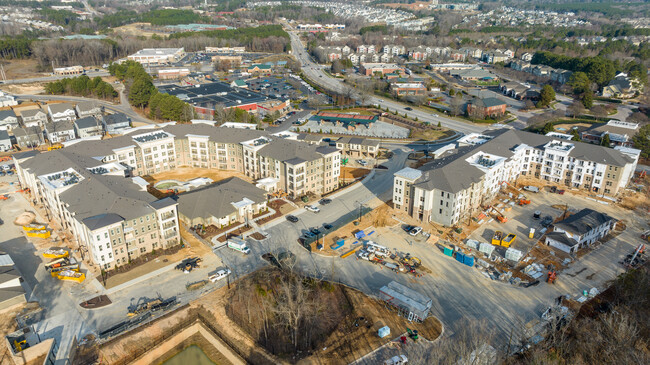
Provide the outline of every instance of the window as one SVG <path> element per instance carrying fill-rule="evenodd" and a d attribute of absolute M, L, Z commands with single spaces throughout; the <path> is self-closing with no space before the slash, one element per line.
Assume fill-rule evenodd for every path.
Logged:
<path fill-rule="evenodd" d="M 112 229 L 111 228 L 110 233 L 111 236 L 114 235 L 114 230 Z"/>
<path fill-rule="evenodd" d="M 105 261 L 105 257 L 103 254 L 101 257 L 101 261 Z"/>
<path fill-rule="evenodd" d="M 443 208 L 439 209 L 439 214 L 442 214 L 442 209 Z"/>
<path fill-rule="evenodd" d="M 112 253 L 108 253 L 109 259 L 112 258 Z"/>
<path fill-rule="evenodd" d="M 101 245 L 98 246 L 99 251 L 102 251 L 103 250 L 103 246 Z"/>

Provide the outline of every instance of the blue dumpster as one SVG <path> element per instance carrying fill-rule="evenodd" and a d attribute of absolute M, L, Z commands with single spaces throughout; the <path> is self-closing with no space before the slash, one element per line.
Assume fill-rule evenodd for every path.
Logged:
<path fill-rule="evenodd" d="M 473 267 L 474 263 L 474 257 L 472 256 L 466 255 L 468 256 L 465 256 L 463 263 L 468 266 Z"/>
<path fill-rule="evenodd" d="M 465 257 L 464 253 L 458 252 L 456 254 L 456 260 L 461 263 L 464 263 Z"/>

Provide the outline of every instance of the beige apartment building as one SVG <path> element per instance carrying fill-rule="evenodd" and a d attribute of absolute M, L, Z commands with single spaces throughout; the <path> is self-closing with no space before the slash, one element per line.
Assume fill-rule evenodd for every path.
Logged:
<path fill-rule="evenodd" d="M 232 128 L 223 128 L 202 124 L 168 126 L 135 131 L 130 134 L 104 140 L 79 142 L 59 150 L 42 153 L 27 152 L 13 156 L 21 185 L 30 189 L 34 203 L 43 207 L 49 216 L 54 219 L 77 240 L 83 252 L 88 252 L 95 263 L 105 269 L 111 269 L 152 250 L 167 248 L 180 243 L 177 202 L 171 198 L 158 200 L 146 191 L 146 184 L 137 176 L 150 175 L 171 170 L 179 166 L 189 166 L 242 172 L 253 180 L 265 179 L 265 184 L 274 183 L 270 191 L 282 189 L 294 198 L 308 193 L 324 194 L 337 189 L 340 169 L 340 151 L 333 147 L 309 144 L 261 131 Z"/>
<path fill-rule="evenodd" d="M 433 161 L 417 169 L 405 168 L 394 174 L 393 203 L 395 207 L 422 221 L 432 221 L 449 227 L 475 215 L 496 196 L 503 183 L 514 183 L 519 176 L 530 176 L 555 185 L 586 190 L 612 197 L 626 187 L 635 170 L 640 151 L 623 147 L 609 148 L 521 131 L 509 130 L 498 130 L 481 135 L 471 134 L 459 139 L 457 148 L 446 149 Z"/>

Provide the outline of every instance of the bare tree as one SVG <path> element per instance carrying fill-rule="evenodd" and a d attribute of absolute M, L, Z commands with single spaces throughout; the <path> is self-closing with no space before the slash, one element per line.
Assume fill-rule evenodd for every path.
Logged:
<path fill-rule="evenodd" d="M 462 112 L 464 102 L 463 98 L 461 94 L 456 94 L 450 101 L 450 113 L 454 116 L 460 115 Z"/>

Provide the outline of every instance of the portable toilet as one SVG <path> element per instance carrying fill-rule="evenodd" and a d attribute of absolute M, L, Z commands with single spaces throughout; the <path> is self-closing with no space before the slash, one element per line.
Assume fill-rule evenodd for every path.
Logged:
<path fill-rule="evenodd" d="M 387 326 L 383 326 L 385 327 L 381 327 L 378 331 L 378 335 L 381 339 L 382 338 L 386 337 L 390 335 L 390 328 Z"/>
<path fill-rule="evenodd" d="M 529 234 L 529 238 L 532 239 L 533 239 L 535 231 L 535 228 L 530 228 Z"/>

